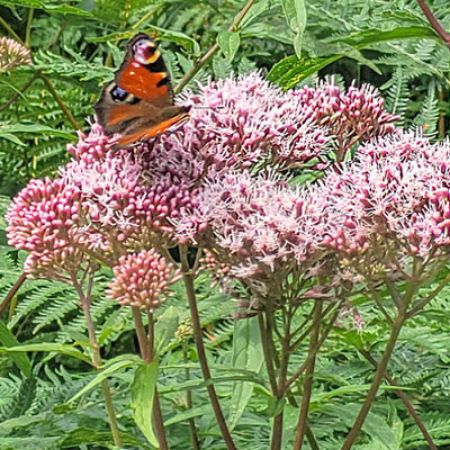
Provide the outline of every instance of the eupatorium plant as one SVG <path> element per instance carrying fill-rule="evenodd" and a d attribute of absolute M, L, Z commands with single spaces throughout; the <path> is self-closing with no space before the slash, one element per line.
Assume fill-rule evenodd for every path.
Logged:
<path fill-rule="evenodd" d="M 97 124 L 68 149 L 73 158 L 54 179 L 34 180 L 14 199 L 7 216 L 9 242 L 16 247 L 30 252 L 25 269 L 32 276 L 62 279 L 72 283 L 85 301 L 82 285 L 88 275 L 91 282 L 99 261 L 114 271 L 108 294 L 122 304 L 132 306 L 143 358 L 148 362 L 154 357 L 146 339 L 139 310 L 148 311 L 149 337 L 152 333 L 153 311 L 159 306 L 170 285 L 182 275 L 192 313 L 192 323 L 200 361 L 218 423 L 227 443 L 231 442 L 206 361 L 193 284 L 202 249 L 207 251 L 208 268 L 241 284 L 251 307 L 258 311 L 270 387 L 280 406 L 300 376 L 306 371 L 295 449 L 302 448 L 316 353 L 333 326 L 341 307 L 358 287 L 359 292 L 367 290 L 379 304 L 379 285 L 386 285 L 399 312 L 391 343 L 395 343 L 403 322 L 426 304 L 416 297 L 422 284 L 444 264 L 449 228 L 448 188 L 449 144 L 432 145 L 420 135 L 404 133 L 394 128 L 395 117 L 384 110 L 383 102 L 372 88 L 351 86 L 346 92 L 328 83 L 284 93 L 264 80 L 259 73 L 244 76 L 210 83 L 185 96 L 184 101 L 192 105 L 192 118 L 180 130 L 128 149 L 115 149 L 117 137 L 106 136 Z M 325 170 L 322 180 L 306 186 L 292 186 L 289 174 L 301 168 Z M 306 362 L 299 368 L 290 367 L 290 357 L 309 334 L 310 348 Z M 282 448 L 283 409 L 273 419 L 272 450 Z M 392 351 L 392 345 L 378 371 L 369 399 L 371 404 Z M 182 274 L 170 261 L 170 248 L 179 244 Z M 188 264 L 187 245 L 196 245 L 200 249 L 193 267 Z M 397 284 L 399 280 L 413 284 L 406 297 Z M 356 151 L 356 160 L 348 161 L 351 149 Z M 161 414 L 156 411 L 155 415 L 162 430 Z"/>

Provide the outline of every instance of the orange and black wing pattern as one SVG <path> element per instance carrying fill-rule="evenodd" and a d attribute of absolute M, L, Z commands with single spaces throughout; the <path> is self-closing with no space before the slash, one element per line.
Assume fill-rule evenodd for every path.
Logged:
<path fill-rule="evenodd" d="M 118 145 L 127 146 L 143 140 L 148 140 L 186 121 L 189 117 L 189 108 L 174 105 L 170 79 L 163 59 L 155 41 L 145 34 L 138 34 L 127 44 L 127 54 L 113 81 L 104 88 L 95 107 L 97 118 L 107 134 L 121 134 Z"/>

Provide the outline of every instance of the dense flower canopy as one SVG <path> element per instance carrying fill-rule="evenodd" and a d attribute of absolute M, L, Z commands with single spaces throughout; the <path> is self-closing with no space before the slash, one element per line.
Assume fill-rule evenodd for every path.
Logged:
<path fill-rule="evenodd" d="M 74 159 L 61 169 L 56 180 L 34 180 L 17 196 L 8 213 L 8 237 L 12 245 L 30 252 L 26 269 L 35 276 L 55 277 L 65 270 L 73 277 L 84 262 L 97 259 L 114 268 L 113 296 L 125 304 L 138 304 L 149 291 L 147 308 L 157 303 L 156 294 L 150 295 L 158 276 L 139 279 L 132 294 L 124 288 L 133 270 L 143 273 L 158 259 L 155 271 L 161 270 L 161 284 L 171 272 L 151 250 L 156 249 L 163 253 L 178 242 L 201 245 L 227 274 L 242 279 L 270 280 L 274 273 L 288 274 L 301 269 L 314 278 L 320 274 L 327 258 L 367 252 L 374 235 L 407 240 L 413 253 L 425 254 L 432 242 L 446 244 L 447 199 L 442 190 L 446 185 L 448 144 L 432 146 L 425 138 L 396 131 L 393 123 L 396 117 L 383 110 L 383 102 L 372 88 L 351 86 L 346 92 L 327 83 L 286 93 L 271 85 L 257 73 L 199 86 L 199 92 L 187 94 L 185 101 L 193 106 L 191 119 L 183 128 L 132 148 L 116 149 L 117 136 L 106 136 L 99 125 L 94 124 L 88 134 L 80 134 L 78 143 L 67 148 Z M 288 169 L 323 167 L 325 161 L 329 167 L 323 179 L 308 186 L 292 187 Z M 352 145 L 365 142 L 357 152 L 357 161 L 330 165 L 333 158 L 341 162 Z M 343 276 L 342 268 L 337 265 L 336 272 Z"/>

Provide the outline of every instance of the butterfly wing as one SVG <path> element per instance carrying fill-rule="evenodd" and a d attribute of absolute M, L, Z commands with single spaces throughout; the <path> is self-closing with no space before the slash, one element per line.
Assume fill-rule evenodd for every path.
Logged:
<path fill-rule="evenodd" d="M 181 123 L 189 118 L 189 108 L 174 105 L 170 81 L 164 62 L 155 42 L 144 34 L 140 34 L 129 42 L 127 56 L 116 74 L 115 81 L 105 87 L 95 107 L 99 123 L 103 126 L 107 134 L 113 134 L 118 133 L 122 135 L 117 145 L 129 145 L 142 140 L 147 140 L 160 134 Z"/>
<path fill-rule="evenodd" d="M 146 35 L 141 33 L 132 39 L 127 45 L 127 56 L 118 71 L 115 78 L 116 84 L 129 93 L 143 100 L 162 106 L 173 104 L 173 97 L 170 80 L 167 69 L 156 42 Z"/>

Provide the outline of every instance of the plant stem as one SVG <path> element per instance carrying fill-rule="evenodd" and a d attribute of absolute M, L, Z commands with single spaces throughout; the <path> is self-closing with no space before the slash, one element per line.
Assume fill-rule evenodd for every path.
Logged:
<path fill-rule="evenodd" d="M 11 36 L 17 41 L 21 43 L 23 43 L 23 41 L 6 21 L 0 16 L 0 25 L 2 25 Z"/>
<path fill-rule="evenodd" d="M 305 377 L 303 387 L 303 396 L 297 425 L 294 445 L 292 450 L 301 450 L 305 435 L 310 401 L 312 393 L 313 378 L 318 347 L 320 328 L 322 316 L 322 301 L 316 299 L 314 307 L 313 321 L 308 353 L 306 361 L 307 363 Z"/>
<path fill-rule="evenodd" d="M 57 103 L 63 113 L 71 124 L 74 129 L 77 130 L 80 128 L 78 123 L 74 118 L 71 112 L 67 107 L 55 89 L 50 81 L 47 76 L 38 70 L 35 70 L 35 74 L 40 78 L 41 78 L 50 94 L 51 94 Z M 28 47 L 26 40 L 21 39 L 4 19 L 0 17 L 0 24 L 19 42 L 24 45 Z M 32 14 L 28 15 L 29 23 L 27 25 L 27 36 L 29 32 L 28 27 L 31 27 Z"/>
<path fill-rule="evenodd" d="M 135 325 L 135 330 L 138 341 L 140 353 L 142 359 L 145 360 L 148 352 L 147 347 L 148 344 L 145 332 L 145 328 L 142 319 L 141 313 L 139 307 L 132 307 L 132 312 Z"/>
<path fill-rule="evenodd" d="M 405 311 L 400 311 L 393 323 L 390 336 L 381 360 L 378 364 L 376 372 L 368 393 L 356 419 L 341 449 L 342 450 L 350 450 L 356 439 L 360 431 L 369 412 L 383 378 L 391 356 L 403 325 L 406 319 Z"/>
<path fill-rule="evenodd" d="M 135 324 L 135 328 L 140 350 L 141 358 L 148 363 L 152 362 L 153 358 L 154 327 L 153 314 L 148 312 L 149 320 L 147 334 L 146 334 L 140 310 L 136 307 L 132 307 L 132 311 Z M 156 387 L 155 388 L 155 392 L 153 404 L 153 422 L 159 445 L 160 445 L 160 450 L 168 450 L 169 448 L 167 438 L 165 431 L 159 397 Z"/>
<path fill-rule="evenodd" d="M 410 415 L 416 423 L 416 424 L 422 433 L 425 439 L 428 444 L 430 450 L 438 450 L 420 417 L 414 407 L 411 401 L 407 395 L 400 388 L 397 390 L 395 390 L 396 395 L 401 399 L 405 407 Z M 362 349 L 358 349 L 361 355 L 363 355 L 376 369 L 378 366 L 378 364 L 369 351 Z M 396 382 L 386 371 L 383 376 L 389 384 L 394 387 L 398 385 Z"/>
<path fill-rule="evenodd" d="M 273 344 L 272 321 L 273 323 L 273 312 L 269 306 L 266 307 L 264 313 L 259 314 L 259 324 L 263 351 L 265 363 L 273 396 L 280 402 L 282 397 L 280 393 L 280 387 L 278 382 L 274 363 L 276 362 L 275 348 Z M 283 423 L 283 409 L 277 414 L 276 414 L 273 420 L 271 438 L 271 450 L 278 450 L 281 448 Z M 280 371 L 280 381 L 281 379 L 281 369 Z"/>
<path fill-rule="evenodd" d="M 36 72 L 39 77 L 44 83 L 49 93 L 51 94 L 63 113 L 74 129 L 77 130 L 81 128 L 73 116 L 71 112 L 67 107 L 59 95 L 46 75 L 37 70 Z"/>
<path fill-rule="evenodd" d="M 72 278 L 73 286 L 74 286 L 78 294 L 84 314 L 87 327 L 89 340 L 92 351 L 92 363 L 95 369 L 99 370 L 101 366 L 101 360 L 100 349 L 95 332 L 95 327 L 91 312 L 91 296 L 93 284 L 93 276 L 92 272 L 89 276 L 88 286 L 85 294 L 85 292 L 74 275 Z M 101 382 L 102 390 L 108 415 L 109 423 L 115 446 L 121 449 L 121 442 L 119 428 L 113 404 L 112 396 L 108 380 L 105 379 Z"/>
<path fill-rule="evenodd" d="M 412 306 L 411 310 L 407 313 L 406 318 L 408 319 L 414 316 L 420 311 L 438 295 L 450 282 L 450 275 L 449 273 L 429 295 Z"/>
<path fill-rule="evenodd" d="M 11 301 L 17 293 L 20 288 L 26 280 L 26 276 L 25 272 L 23 272 L 16 281 L 0 305 L 0 316 L 1 316 L 8 306 Z"/>
<path fill-rule="evenodd" d="M 180 252 L 182 276 L 186 291 L 187 298 L 190 310 L 195 342 L 202 373 L 207 386 L 206 387 L 216 419 L 228 450 L 236 450 L 235 446 L 230 433 L 223 414 L 214 385 L 210 382 L 211 375 L 207 360 L 206 353 L 202 337 L 202 331 L 197 304 L 194 283 L 194 276 L 189 267 L 187 255 L 187 247 L 180 244 Z"/>
<path fill-rule="evenodd" d="M 192 67 L 183 77 L 174 89 L 174 93 L 177 94 L 181 92 L 181 91 L 197 73 L 214 55 L 219 49 L 219 45 L 216 41 L 211 48 L 199 59 L 194 63 Z M 243 7 L 234 18 L 232 23 L 228 29 L 228 31 L 236 31 L 242 21 L 247 13 L 250 9 L 254 2 L 254 0 L 248 0 Z"/>
<path fill-rule="evenodd" d="M 291 337 L 291 325 L 293 316 L 295 312 L 290 305 L 289 305 L 282 309 L 283 327 L 283 334 L 279 337 L 281 344 L 278 384 L 276 394 L 278 407 L 283 402 L 286 389 L 287 376 L 291 351 L 290 345 Z M 284 414 L 284 406 L 274 419 L 271 447 L 272 450 L 281 450 L 283 438 Z M 272 330 L 275 329 L 275 315 L 270 302 L 267 308 L 268 314 L 267 313 L 268 321 L 267 319 L 270 340 L 269 341 L 269 346 L 272 345 L 272 350 L 275 355 L 275 351 Z"/>
<path fill-rule="evenodd" d="M 28 12 L 26 28 L 25 39 L 25 46 L 29 48 L 31 40 L 31 29 L 34 13 L 34 8 L 30 8 Z"/>
<path fill-rule="evenodd" d="M 157 435 L 160 446 L 160 450 L 168 450 L 169 448 L 168 442 L 165 430 L 163 417 L 160 402 L 158 391 L 155 385 L 155 390 L 153 410 L 153 417 L 155 426 L 155 430 Z M 154 357 L 154 317 L 152 312 L 148 311 L 148 330 L 147 335 L 148 355 L 147 357 L 149 362 L 153 361 Z"/>
<path fill-rule="evenodd" d="M 323 330 L 322 334 L 319 340 L 318 340 L 316 352 L 319 350 L 327 338 L 333 326 L 339 315 L 343 301 L 338 303 L 335 309 L 327 326 Z M 285 385 L 285 389 L 288 390 L 291 385 L 300 377 L 302 373 L 307 369 L 307 359 L 300 367 L 287 381 Z M 322 317 L 326 316 L 329 310 L 328 308 L 322 313 Z M 312 326 L 308 328 L 311 333 Z M 291 347 L 295 350 L 296 347 Z"/>
<path fill-rule="evenodd" d="M 197 429 L 194 417 L 187 420 L 190 428 L 193 450 L 201 450 L 200 440 Z M 192 398 L 192 394 L 191 390 L 187 390 L 186 395 L 186 405 L 188 410 L 191 410 L 193 406 Z M 185 364 L 187 364 L 189 360 L 188 355 L 188 351 L 185 340 L 182 343 L 183 359 Z M 186 381 L 190 381 L 190 371 L 189 367 L 186 367 L 185 372 L 185 377 Z"/>
<path fill-rule="evenodd" d="M 0 105 L 0 112 L 5 110 L 8 108 L 19 99 L 19 97 L 23 96 L 24 92 L 31 86 L 34 81 L 38 78 L 36 74 L 34 76 L 30 78 L 24 86 L 20 88 L 20 91 L 18 91 L 7 101 L 4 104 Z"/>
<path fill-rule="evenodd" d="M 425 0 L 416 0 L 428 20 L 431 26 L 437 34 L 442 40 L 446 46 L 450 47 L 450 33 L 447 32 L 436 18 L 431 10 L 427 4 Z"/>
<path fill-rule="evenodd" d="M 271 354 L 271 347 L 268 341 L 270 338 L 267 332 L 267 329 L 263 315 L 263 312 L 258 315 L 260 334 L 261 332 L 261 339 L 264 358 L 266 369 L 268 373 L 269 382 L 271 387 L 272 393 L 275 397 L 277 394 L 277 390 L 278 390 L 276 378 L 276 373 L 274 367 L 273 361 L 273 357 Z"/>

